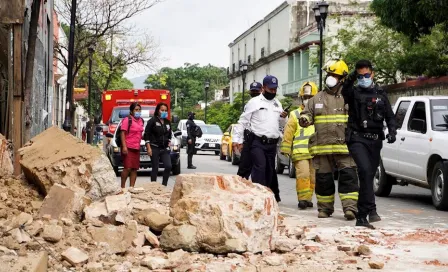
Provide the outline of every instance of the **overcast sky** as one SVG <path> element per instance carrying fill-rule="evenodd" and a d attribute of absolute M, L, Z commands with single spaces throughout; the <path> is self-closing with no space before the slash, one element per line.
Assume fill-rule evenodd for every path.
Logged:
<path fill-rule="evenodd" d="M 192 63 L 198 63 L 202 65 L 210 64 L 224 67 L 228 67 L 229 51 L 228 44 L 253 25 L 280 5 L 285 0 L 166 0 L 132 19 L 132 23 L 137 25 L 138 29 L 145 29 L 159 42 L 162 56 L 165 60 L 160 63 L 159 67 L 178 67 L 187 62 Z M 125 74 L 129 78 L 149 74 L 143 70 L 130 70 Z"/>

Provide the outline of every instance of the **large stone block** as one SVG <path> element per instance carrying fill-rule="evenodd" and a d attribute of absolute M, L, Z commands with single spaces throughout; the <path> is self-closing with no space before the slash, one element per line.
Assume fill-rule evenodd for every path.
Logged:
<path fill-rule="evenodd" d="M 104 153 L 98 148 L 88 145 L 81 140 L 62 130 L 56 127 L 51 127 L 35 137 L 24 147 L 19 150 L 21 157 L 20 163 L 28 181 L 37 185 L 41 192 L 45 195 L 49 192 L 51 187 L 56 183 L 62 184 L 76 192 L 80 191 L 83 192 L 94 201 L 102 198 L 106 196 L 118 193 L 120 189 L 110 163 Z"/>
<path fill-rule="evenodd" d="M 260 252 L 274 248 L 273 238 L 277 233 L 277 221 L 279 209 L 272 192 L 265 187 L 258 184 L 254 184 L 237 176 L 230 175 L 198 173 L 178 176 L 175 184 L 170 203 L 170 215 L 175 221 L 163 230 L 160 242 L 163 248 L 169 250 L 182 249 L 192 251 L 202 250 L 214 253 L 243 252 Z"/>

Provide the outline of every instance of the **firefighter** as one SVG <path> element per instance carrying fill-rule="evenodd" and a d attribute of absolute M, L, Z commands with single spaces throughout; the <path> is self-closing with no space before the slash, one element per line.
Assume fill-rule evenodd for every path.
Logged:
<path fill-rule="evenodd" d="M 305 82 L 300 89 L 299 93 L 302 103 L 301 107 L 291 112 L 289 119 L 284 131 L 283 140 L 280 147 L 280 152 L 290 157 L 294 164 L 296 171 L 296 189 L 298 200 L 298 205 L 299 209 L 304 209 L 313 207 L 312 198 L 314 192 L 315 182 L 315 171 L 312 165 L 312 157 L 309 152 L 308 145 L 308 138 L 316 131 L 313 125 L 304 128 L 299 125 L 300 114 L 304 109 L 310 98 L 311 98 L 317 94 L 317 85 L 313 82 Z"/>
<path fill-rule="evenodd" d="M 385 91 L 373 81 L 374 71 L 372 64 L 369 60 L 361 60 L 356 63 L 356 70 L 350 74 L 344 84 L 342 93 L 349 108 L 348 128 L 346 138 L 349 151 L 357 165 L 360 182 L 360 186 L 358 206 L 358 210 L 356 226 L 362 226 L 370 228 L 375 228 L 369 223 L 381 221 L 381 217 L 377 214 L 375 200 L 373 185 L 375 174 L 380 162 L 380 154 L 385 138 L 389 144 L 396 142 L 396 125 L 395 116 L 392 110 L 389 100 Z M 389 135 L 384 135 L 383 126 L 384 121 L 386 121 L 388 128 Z M 358 85 L 353 86 L 356 80 Z"/>
<path fill-rule="evenodd" d="M 325 80 L 324 90 L 320 92 L 310 99 L 304 110 L 301 113 L 299 122 L 302 127 L 307 127 L 314 124 L 315 128 L 315 133 L 310 137 L 309 142 L 310 154 L 314 156 L 313 161 L 313 165 L 316 170 L 316 184 L 315 190 L 317 199 L 318 213 L 318 218 L 329 218 L 334 212 L 335 187 L 333 175 L 335 165 L 339 173 L 338 188 L 339 196 L 341 200 L 345 218 L 348 220 L 354 220 L 357 212 L 358 189 L 359 189 L 355 163 L 350 156 L 345 140 L 345 132 L 347 125 L 348 113 L 345 107 L 344 99 L 341 95 L 342 85 L 348 73 L 348 68 L 346 63 L 342 60 L 332 60 L 325 65 L 323 69 L 327 74 Z"/>

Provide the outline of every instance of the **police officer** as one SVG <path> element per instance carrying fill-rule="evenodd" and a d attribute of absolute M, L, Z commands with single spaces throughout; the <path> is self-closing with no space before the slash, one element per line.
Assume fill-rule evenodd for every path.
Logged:
<path fill-rule="evenodd" d="M 357 165 L 360 184 L 357 219 L 356 226 L 361 226 L 372 228 L 371 222 L 376 222 L 381 220 L 380 216 L 377 214 L 373 186 L 374 177 L 380 161 L 380 152 L 385 138 L 389 144 L 396 142 L 396 124 L 395 117 L 386 93 L 384 90 L 373 82 L 374 74 L 373 68 L 371 62 L 367 60 L 361 60 L 356 63 L 356 70 L 350 74 L 344 85 L 342 93 L 349 108 L 348 128 L 346 138 L 349 151 L 354 160 Z M 385 136 L 383 130 L 383 121 L 387 123 L 389 135 Z M 358 84 L 354 86 L 356 79 Z"/>
<path fill-rule="evenodd" d="M 251 152 L 251 148 L 253 140 L 253 135 L 249 128 L 244 128 L 244 138 L 243 147 L 241 153 L 239 166 L 237 174 L 238 175 L 248 180 L 251 173 L 253 164 L 252 163 Z M 278 179 L 276 174 L 274 173 L 272 183 L 270 187 L 274 194 L 277 202 L 281 201 L 279 189 L 278 184 Z M 258 82 L 253 82 L 250 86 L 250 95 L 252 98 L 256 97 L 260 95 L 262 90 L 262 84 Z"/>
<path fill-rule="evenodd" d="M 299 121 L 302 127 L 307 127 L 314 124 L 316 132 L 309 138 L 309 146 L 310 154 L 313 155 L 313 165 L 316 170 L 316 180 L 315 191 L 317 200 L 318 212 L 318 218 L 328 218 L 334 212 L 335 186 L 333 172 L 336 165 L 339 175 L 338 186 L 339 196 L 341 200 L 344 213 L 344 217 L 348 220 L 355 220 L 357 209 L 358 192 L 359 188 L 356 170 L 356 164 L 350 156 L 345 140 L 345 133 L 347 125 L 348 113 L 344 103 L 344 99 L 341 93 L 342 89 L 342 85 L 348 74 L 348 66 L 343 60 L 331 60 L 323 68 L 327 73 L 325 81 L 325 89 L 317 93 L 314 97 L 310 99 L 305 108 L 301 113 Z"/>
<path fill-rule="evenodd" d="M 194 121 L 195 113 L 193 112 L 189 112 L 188 115 L 188 121 L 186 122 L 187 132 L 187 148 L 188 160 L 188 164 L 187 168 L 190 169 L 197 169 L 195 168 L 197 167 L 192 164 L 192 160 L 195 149 L 195 145 L 196 139 L 195 131 L 196 125 Z"/>
<path fill-rule="evenodd" d="M 263 80 L 262 94 L 250 100 L 247 104 L 244 112 L 240 117 L 238 123 L 241 125 L 236 127 L 235 132 L 235 136 L 233 142 L 233 148 L 241 151 L 242 147 L 240 141 L 243 135 L 243 129 L 250 127 L 253 139 L 252 144 L 250 149 L 253 165 L 251 173 L 251 177 L 253 182 L 261 184 L 267 187 L 272 187 L 273 177 L 275 174 L 275 159 L 277 148 L 277 144 L 281 135 L 280 127 L 284 126 L 286 122 L 285 118 L 288 114 L 283 109 L 281 103 L 275 98 L 278 86 L 278 81 L 276 77 L 268 75 Z"/>

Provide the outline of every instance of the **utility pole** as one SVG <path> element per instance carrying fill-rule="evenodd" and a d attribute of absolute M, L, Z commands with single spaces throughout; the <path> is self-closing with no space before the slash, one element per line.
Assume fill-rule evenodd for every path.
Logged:
<path fill-rule="evenodd" d="M 85 128 L 87 129 L 87 143 L 90 144 L 92 143 L 93 133 L 92 134 L 93 128 L 93 120 L 91 120 L 93 115 L 92 111 L 92 107 L 91 100 L 93 87 L 92 89 L 92 57 L 94 52 L 94 48 L 92 46 L 88 48 L 89 55 L 89 59 L 88 84 L 88 111 L 89 121 L 87 124 L 90 128 L 90 129 Z"/>
<path fill-rule="evenodd" d="M 23 91 L 22 64 L 22 46 L 23 42 L 22 37 L 22 25 L 18 24 L 14 24 L 12 28 L 13 28 L 13 45 L 12 49 L 14 58 L 13 59 L 13 116 L 13 131 L 12 136 L 14 147 L 14 175 L 18 176 L 21 174 L 20 157 L 18 150 L 22 147 L 22 142 L 23 124 L 22 119 Z"/>
<path fill-rule="evenodd" d="M 63 129 L 68 132 L 70 132 L 72 128 L 72 119 L 73 105 L 74 107 L 73 100 L 73 83 L 74 77 L 73 73 L 74 57 L 74 42 L 75 34 L 76 12 L 77 0 L 72 0 L 71 12 L 70 33 L 69 39 L 68 58 L 68 69 L 67 88 L 66 103 L 65 120 L 63 125 Z"/>

